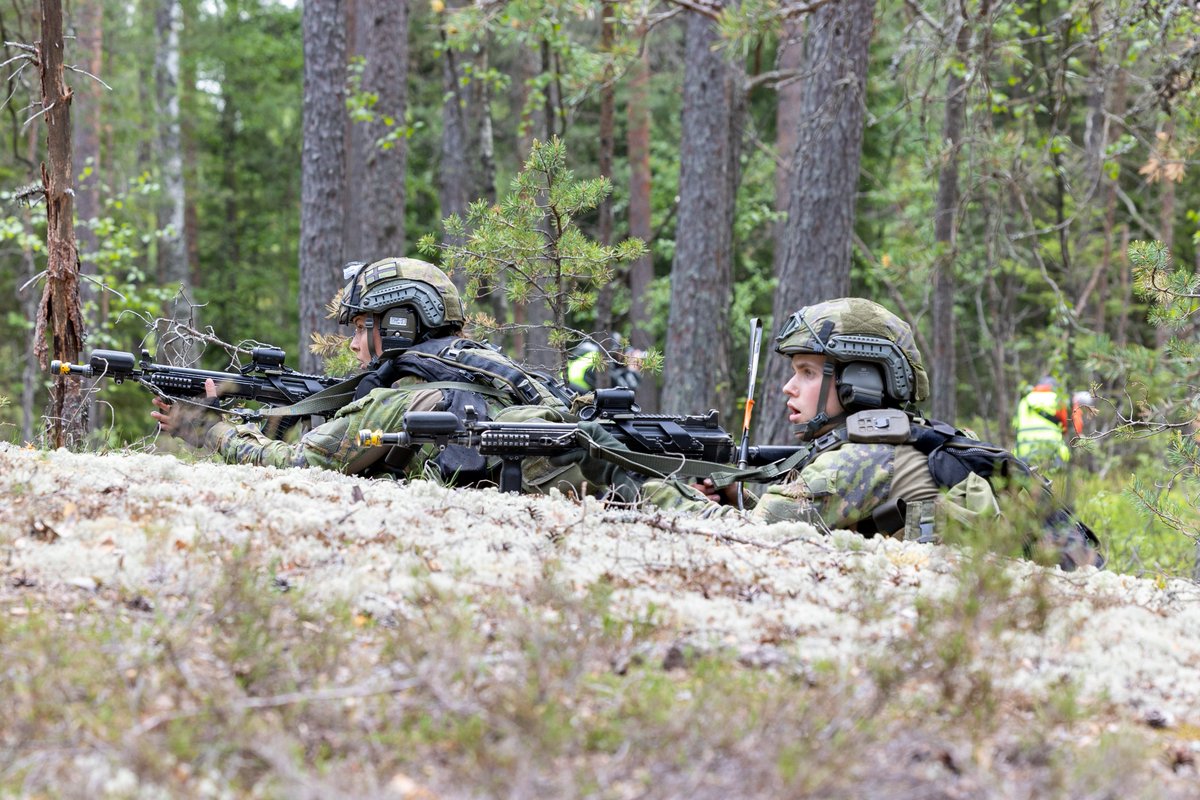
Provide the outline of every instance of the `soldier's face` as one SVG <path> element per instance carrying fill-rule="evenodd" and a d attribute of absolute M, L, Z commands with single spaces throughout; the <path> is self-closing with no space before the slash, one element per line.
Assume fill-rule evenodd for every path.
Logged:
<path fill-rule="evenodd" d="M 371 351 L 377 354 L 382 351 L 381 337 L 378 324 L 369 329 L 365 327 L 368 316 L 364 314 L 355 316 L 352 321 L 354 331 L 350 346 L 352 351 L 364 367 L 368 365 L 372 358 Z M 373 348 L 368 348 L 368 332 L 374 344 Z"/>
<path fill-rule="evenodd" d="M 817 415 L 824 367 L 826 360 L 824 356 L 812 354 L 796 354 L 791 357 L 793 373 L 789 380 L 783 385 L 789 421 L 794 425 L 804 425 Z M 844 411 L 837 398 L 835 388 L 831 379 L 825 406 L 826 415 L 834 416 Z"/>

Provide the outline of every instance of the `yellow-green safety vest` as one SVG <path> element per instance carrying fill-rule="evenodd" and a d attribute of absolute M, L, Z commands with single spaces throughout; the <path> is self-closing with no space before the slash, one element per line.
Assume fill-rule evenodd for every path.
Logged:
<path fill-rule="evenodd" d="M 1013 453 L 1023 460 L 1034 463 L 1056 459 L 1063 464 L 1070 460 L 1070 451 L 1064 440 L 1062 424 L 1055 415 L 1060 406 L 1060 400 L 1054 391 L 1032 391 L 1022 398 L 1018 405 L 1016 417 L 1016 445 Z"/>

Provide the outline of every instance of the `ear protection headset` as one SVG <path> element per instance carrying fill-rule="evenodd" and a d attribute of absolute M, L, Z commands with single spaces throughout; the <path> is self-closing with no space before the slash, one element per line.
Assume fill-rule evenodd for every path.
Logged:
<path fill-rule="evenodd" d="M 880 408 L 884 406 L 886 395 L 883 373 L 879 365 L 863 361 L 852 361 L 841 366 L 836 375 L 836 393 L 840 403 L 847 413 Z"/>

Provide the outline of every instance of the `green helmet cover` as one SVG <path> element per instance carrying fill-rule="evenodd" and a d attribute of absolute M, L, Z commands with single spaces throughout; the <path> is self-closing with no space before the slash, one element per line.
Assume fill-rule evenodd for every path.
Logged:
<path fill-rule="evenodd" d="M 347 282 L 339 300 L 339 324 L 348 325 L 354 317 L 361 314 L 383 314 L 402 305 L 413 310 L 426 331 L 449 327 L 461 327 L 465 320 L 465 307 L 457 289 L 446 273 L 434 265 L 413 258 L 388 258 L 368 264 L 351 263 L 346 269 Z"/>
<path fill-rule="evenodd" d="M 776 351 L 786 356 L 807 353 L 823 355 L 840 364 L 858 361 L 874 363 L 882 368 L 888 397 L 899 403 L 919 402 L 927 398 L 929 391 L 929 380 L 910 325 L 879 304 L 862 298 L 841 298 L 804 307 L 790 316 L 784 323 L 776 340 Z"/>

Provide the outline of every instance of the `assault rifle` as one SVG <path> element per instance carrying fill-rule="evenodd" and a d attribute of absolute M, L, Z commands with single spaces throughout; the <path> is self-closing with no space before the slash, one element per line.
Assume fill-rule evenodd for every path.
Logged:
<path fill-rule="evenodd" d="M 476 449 L 481 455 L 501 457 L 500 490 L 519 493 L 521 485 L 521 462 L 528 457 L 561 455 L 580 448 L 578 423 L 480 421 L 474 408 L 469 405 L 463 419 L 450 412 L 410 412 L 404 415 L 402 431 L 394 432 L 360 430 L 357 441 L 363 446 L 390 446 L 411 447 L 429 443 L 441 449 L 453 444 Z M 655 470 L 663 474 L 690 474 L 685 465 L 691 460 L 730 465 L 735 452 L 732 436 L 720 426 L 715 408 L 703 415 L 641 414 L 628 388 L 598 389 L 595 402 L 581 411 L 580 419 L 597 422 L 634 454 L 624 465 L 635 471 Z M 797 447 L 760 447 L 749 447 L 748 464 L 757 466 L 783 459 L 795 452 Z M 604 454 L 621 463 L 620 451 L 603 449 Z"/>
<path fill-rule="evenodd" d="M 50 370 L 55 374 L 110 379 L 117 383 L 132 380 L 144 385 L 157 395 L 167 398 L 188 400 L 205 396 L 205 380 L 213 379 L 224 408 L 234 400 L 254 401 L 270 406 L 286 406 L 298 402 L 342 381 L 338 378 L 303 374 L 284 366 L 285 352 L 280 348 L 265 346 L 251 350 L 251 363 L 236 372 L 221 372 L 159 364 L 152 361 L 148 351 L 142 349 L 140 361 L 130 352 L 110 350 L 94 350 L 86 366 L 57 360 L 51 362 Z M 239 408 L 236 412 L 245 419 L 262 419 L 262 413 Z M 286 428 L 296 417 L 281 420 L 281 427 Z"/>

